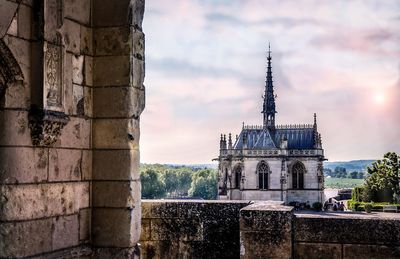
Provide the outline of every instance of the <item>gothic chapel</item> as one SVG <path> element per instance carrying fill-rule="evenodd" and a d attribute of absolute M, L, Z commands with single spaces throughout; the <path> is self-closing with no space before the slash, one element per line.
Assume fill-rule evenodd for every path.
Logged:
<path fill-rule="evenodd" d="M 276 110 L 272 76 L 271 57 L 270 49 L 268 55 L 268 65 L 266 78 L 265 93 L 263 99 L 263 125 L 249 126 L 243 125 L 241 133 L 237 137 L 233 144 L 231 135 L 221 135 L 219 160 L 219 199 L 238 200 L 266 200 L 283 201 L 287 204 L 291 202 L 322 202 L 324 185 L 323 171 L 324 151 L 321 144 L 321 136 L 318 132 L 315 113 L 313 124 L 275 125 Z"/>

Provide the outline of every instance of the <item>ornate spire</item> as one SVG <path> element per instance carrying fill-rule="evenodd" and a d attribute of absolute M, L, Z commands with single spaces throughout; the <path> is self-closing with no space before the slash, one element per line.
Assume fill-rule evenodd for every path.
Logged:
<path fill-rule="evenodd" d="M 267 56 L 268 63 L 266 79 L 265 92 L 263 98 L 264 98 L 263 109 L 262 114 L 263 112 L 264 118 L 264 128 L 274 129 L 275 127 L 275 115 L 276 111 L 275 104 L 275 98 L 273 88 L 272 71 L 271 60 L 271 56 L 270 45 L 269 43 L 268 58 Z"/>

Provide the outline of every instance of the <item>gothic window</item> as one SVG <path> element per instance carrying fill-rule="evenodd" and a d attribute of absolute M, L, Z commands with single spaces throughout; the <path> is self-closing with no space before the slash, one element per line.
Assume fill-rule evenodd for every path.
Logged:
<path fill-rule="evenodd" d="M 303 164 L 299 162 L 298 162 L 292 166 L 292 188 L 295 189 L 304 189 L 304 177 L 305 169 Z"/>
<path fill-rule="evenodd" d="M 239 165 L 234 168 L 234 188 L 240 188 L 240 184 L 242 173 L 242 169 L 240 165 Z"/>
<path fill-rule="evenodd" d="M 267 190 L 268 188 L 268 176 L 269 170 L 268 166 L 265 162 L 261 162 L 258 167 L 257 169 L 258 179 L 258 186 L 260 190 Z"/>

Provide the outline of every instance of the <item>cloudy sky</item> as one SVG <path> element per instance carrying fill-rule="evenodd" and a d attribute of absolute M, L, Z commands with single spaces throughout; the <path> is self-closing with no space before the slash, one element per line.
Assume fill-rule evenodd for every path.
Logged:
<path fill-rule="evenodd" d="M 219 154 L 219 133 L 239 134 L 243 122 L 250 125 L 262 124 L 262 96 L 265 78 L 267 45 L 271 42 L 274 88 L 277 95 L 277 124 L 311 123 L 316 111 L 326 157 L 331 161 L 378 158 L 388 151 L 400 152 L 400 0 L 337 0 L 331 1 L 309 0 L 151 0 L 147 2 L 143 27 L 146 35 L 146 108 L 141 117 L 141 161 L 148 163 L 208 163 Z"/>

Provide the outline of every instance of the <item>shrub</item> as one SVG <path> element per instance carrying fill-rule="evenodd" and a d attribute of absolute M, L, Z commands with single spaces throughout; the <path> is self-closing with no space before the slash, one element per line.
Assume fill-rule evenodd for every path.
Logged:
<path fill-rule="evenodd" d="M 360 202 L 362 199 L 363 192 L 364 188 L 362 187 L 357 187 L 353 188 L 351 196 L 351 200 L 358 202 Z"/>
<path fill-rule="evenodd" d="M 314 202 L 312 206 L 314 210 L 319 211 L 321 211 L 323 206 L 321 202 Z"/>
<path fill-rule="evenodd" d="M 372 204 L 368 203 L 364 205 L 364 209 L 367 213 L 371 213 L 373 207 Z"/>

